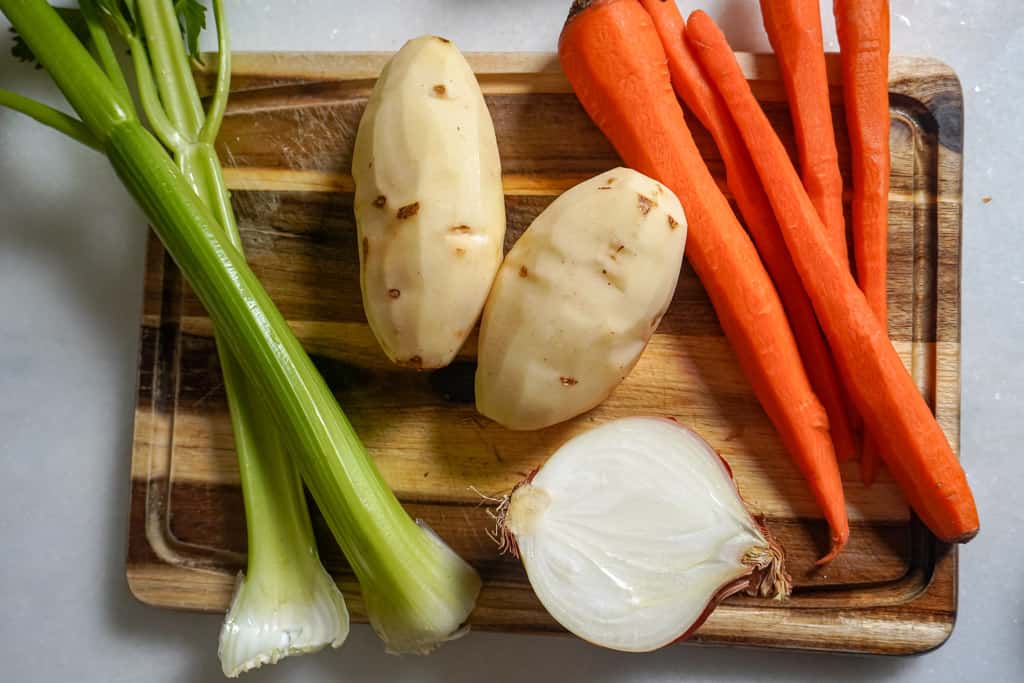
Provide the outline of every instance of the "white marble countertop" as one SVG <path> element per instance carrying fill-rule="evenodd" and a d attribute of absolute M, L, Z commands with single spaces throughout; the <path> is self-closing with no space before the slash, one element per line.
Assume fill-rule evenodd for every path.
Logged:
<path fill-rule="evenodd" d="M 10 112 L 0 111 L 0 511 L 0 679 L 12 681 L 214 681 L 221 677 L 215 651 L 220 618 L 155 610 L 134 602 L 123 579 L 129 469 L 145 225 L 103 159 Z M 963 458 L 980 506 L 983 532 L 961 552 L 960 617 L 951 641 L 933 653 L 915 658 L 874 658 L 683 646 L 640 657 L 599 650 L 574 639 L 474 633 L 426 658 L 389 658 L 367 627 L 357 627 L 339 651 L 291 660 L 247 677 L 252 681 L 422 681 L 484 680 L 699 681 L 1021 681 L 1024 662 L 1023 513 L 1011 501 L 1023 480 L 1024 402 L 1024 307 L 1017 302 L 1024 293 L 1024 238 L 1017 213 L 1022 210 L 1020 106 L 1024 85 L 1024 4 L 1017 0 L 892 0 L 894 53 L 938 56 L 960 74 L 966 99 L 963 259 Z M 391 50 L 420 32 L 444 33 L 466 50 L 552 50 L 569 0 L 401 0 L 366 2 L 315 0 L 227 0 L 234 47 L 246 50 Z M 702 5 L 718 18 L 737 50 L 767 51 L 755 0 L 681 1 L 684 11 Z M 58 102 L 44 75 L 0 58 L 0 85 Z M 823 0 L 827 44 L 834 48 L 830 2 Z"/>

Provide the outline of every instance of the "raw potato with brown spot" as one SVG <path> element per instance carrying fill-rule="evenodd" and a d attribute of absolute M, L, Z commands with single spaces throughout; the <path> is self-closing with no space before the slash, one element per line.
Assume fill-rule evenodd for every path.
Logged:
<path fill-rule="evenodd" d="M 355 183 L 354 205 L 358 231 L 363 302 L 369 324 L 388 357 L 397 364 L 418 369 L 439 368 L 450 363 L 476 323 L 502 258 L 506 220 L 498 148 L 491 119 L 473 71 L 453 43 L 437 37 L 426 36 L 409 41 L 386 65 L 375 86 L 360 123 L 355 144 L 352 172 Z"/>
<path fill-rule="evenodd" d="M 505 258 L 484 308 L 478 351 L 478 367 L 475 381 L 477 410 L 510 429 L 540 429 L 579 415 L 601 403 L 631 371 L 672 300 L 682 262 L 687 230 L 683 210 L 674 194 L 652 179 L 628 168 L 616 168 L 573 187 L 553 202 L 534 221 Z"/>

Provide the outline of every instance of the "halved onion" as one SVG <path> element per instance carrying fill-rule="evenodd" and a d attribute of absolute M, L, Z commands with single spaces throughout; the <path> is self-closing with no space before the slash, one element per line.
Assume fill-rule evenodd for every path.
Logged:
<path fill-rule="evenodd" d="M 592 643 L 617 650 L 640 652 L 653 650 L 690 635 L 724 598 L 741 591 L 760 596 L 782 598 L 788 595 L 791 581 L 783 568 L 782 552 L 744 505 L 725 462 L 700 436 L 671 420 L 651 417 L 632 417 L 609 422 L 569 440 L 536 472 L 513 491 L 499 515 L 499 525 L 505 541 L 523 562 L 534 591 L 551 615 L 567 630 Z"/>

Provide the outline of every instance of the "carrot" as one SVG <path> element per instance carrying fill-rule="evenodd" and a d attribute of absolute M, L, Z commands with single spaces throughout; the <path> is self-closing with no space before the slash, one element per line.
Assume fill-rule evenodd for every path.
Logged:
<path fill-rule="evenodd" d="M 702 281 L 740 363 L 757 396 L 801 472 L 831 528 L 831 550 L 821 563 L 831 560 L 848 540 L 849 528 L 840 478 L 824 409 L 811 388 L 778 295 L 754 247 L 707 168 L 688 129 L 680 105 L 673 92 L 664 52 L 650 17 L 636 0 L 576 0 L 561 34 L 558 51 L 562 67 L 587 113 L 608 137 L 626 164 L 663 182 L 681 199 L 689 225 L 687 256 Z"/>
<path fill-rule="evenodd" d="M 887 303 L 886 299 L 889 171 L 890 167 L 889 138 L 890 117 L 888 103 L 889 9 L 887 0 L 834 0 L 834 11 L 839 42 L 846 118 L 850 138 L 853 179 L 852 217 L 854 256 L 858 283 L 884 328 L 887 323 Z M 875 433 L 866 438 L 861 465 L 862 480 L 869 485 L 874 479 L 879 465 L 878 440 L 883 434 Z"/>
<path fill-rule="evenodd" d="M 841 374 L 856 406 L 871 433 L 889 435 L 890 446 L 881 453 L 915 512 L 937 537 L 946 542 L 966 542 L 978 533 L 978 513 L 963 470 L 942 431 L 889 340 L 882 325 L 845 265 L 830 246 L 819 218 L 783 146 L 753 94 L 724 36 L 708 15 L 698 10 L 688 18 L 686 36 L 708 77 L 722 95 L 746 143 L 779 222 L 785 242 L 827 338 Z"/>
<path fill-rule="evenodd" d="M 848 261 L 847 241 L 842 199 L 843 185 L 839 167 L 830 103 L 823 45 L 819 0 L 761 0 L 763 20 L 770 42 L 778 61 L 789 104 L 798 149 L 800 170 L 804 186 L 826 229 L 826 234 L 842 260 Z"/>
<path fill-rule="evenodd" d="M 791 326 L 812 387 L 824 406 L 829 420 L 834 447 L 840 462 L 855 456 L 857 446 L 846 403 L 834 364 L 808 299 L 787 251 L 772 209 L 743 142 L 721 97 L 707 82 L 684 39 L 684 21 L 675 3 L 661 0 L 640 0 L 653 20 L 666 53 L 674 90 L 711 134 L 722 156 L 726 171 L 727 186 L 734 197 L 761 258 L 778 291 Z"/>

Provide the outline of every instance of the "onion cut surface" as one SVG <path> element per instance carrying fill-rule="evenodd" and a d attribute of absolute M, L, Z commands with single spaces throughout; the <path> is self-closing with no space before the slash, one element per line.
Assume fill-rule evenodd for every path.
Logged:
<path fill-rule="evenodd" d="M 790 582 L 782 567 L 782 553 L 745 507 L 725 462 L 699 435 L 666 418 L 632 417 L 612 421 L 573 438 L 556 451 L 540 470 L 514 490 L 498 520 L 507 541 L 523 562 L 534 591 L 551 615 L 567 630 L 592 643 L 617 650 L 640 652 L 653 650 L 690 635 L 722 599 L 738 592 L 781 598 L 789 594 Z"/>

